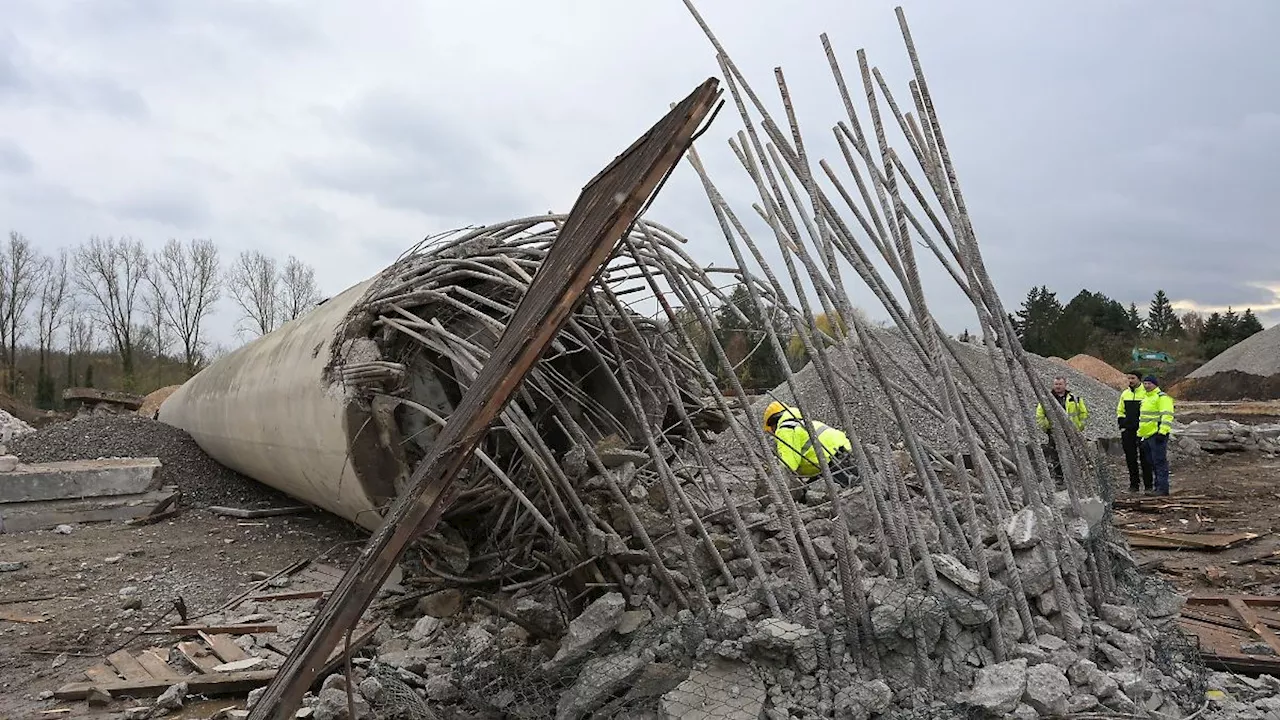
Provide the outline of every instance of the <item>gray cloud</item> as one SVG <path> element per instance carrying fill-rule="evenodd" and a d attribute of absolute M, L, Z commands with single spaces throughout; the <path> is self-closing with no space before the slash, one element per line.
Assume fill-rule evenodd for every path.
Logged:
<path fill-rule="evenodd" d="M 294 168 L 299 179 L 317 186 L 372 199 L 386 208 L 413 211 L 441 218 L 482 219 L 506 217 L 532 211 L 528 200 L 510 179 L 510 173 L 485 143 L 437 112 L 428 103 L 384 92 L 371 94 L 331 114 L 331 125 L 362 145 L 360 152 L 321 158 L 300 158 Z"/>
<path fill-rule="evenodd" d="M 33 159 L 17 143 L 5 138 L 0 138 L 0 174 L 23 175 L 30 173 L 35 167 Z"/>
<path fill-rule="evenodd" d="M 136 193 L 124 200 L 113 203 L 109 208 L 121 217 L 149 221 L 179 230 L 192 231 L 198 234 L 209 222 L 212 216 L 212 210 L 207 199 L 198 192 L 173 188 L 165 188 Z"/>
<path fill-rule="evenodd" d="M 71 110 L 87 110 L 134 120 L 146 119 L 150 109 L 141 94 L 110 77 L 69 70 L 55 71 L 39 65 L 29 57 L 25 47 L 13 34 L 0 36 L 0 99 L 20 104 L 27 103 L 65 108 Z"/>

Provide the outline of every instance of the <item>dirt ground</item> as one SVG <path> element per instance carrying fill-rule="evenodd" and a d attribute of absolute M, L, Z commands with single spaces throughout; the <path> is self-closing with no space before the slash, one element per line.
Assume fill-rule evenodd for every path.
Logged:
<path fill-rule="evenodd" d="M 254 584 L 254 573 L 273 574 L 296 561 L 311 558 L 344 568 L 358 551 L 366 535 L 348 523 L 323 513 L 245 520 L 217 516 L 202 510 L 189 510 L 168 521 L 136 528 L 117 523 L 80 524 L 69 536 L 46 531 L 0 535 L 0 562 L 23 562 L 24 569 L 0 574 L 0 615 L 13 614 L 41 622 L 13 622 L 0 618 L 0 719 L 38 717 L 41 710 L 70 707 L 73 712 L 55 717 L 110 716 L 110 712 L 91 713 L 84 702 L 37 701 L 38 694 L 83 679 L 83 670 L 123 646 L 137 650 L 173 641 L 163 633 L 143 632 L 149 625 L 161 630 L 179 622 L 172 601 L 181 596 L 191 619 L 216 609 Z M 143 604 L 140 610 L 125 610 L 121 589 L 136 588 Z"/>
<path fill-rule="evenodd" d="M 1141 531 L 1256 533 L 1260 537 L 1227 550 L 1216 552 L 1133 548 L 1134 556 L 1147 568 L 1186 592 L 1280 595 L 1280 520 L 1275 511 L 1280 502 L 1280 459 L 1250 454 L 1227 454 L 1200 460 L 1194 464 L 1171 462 L 1171 498 L 1141 500 L 1141 509 L 1116 509 L 1114 521 L 1119 528 Z M 1127 475 L 1118 467 L 1121 484 L 1127 484 Z"/>

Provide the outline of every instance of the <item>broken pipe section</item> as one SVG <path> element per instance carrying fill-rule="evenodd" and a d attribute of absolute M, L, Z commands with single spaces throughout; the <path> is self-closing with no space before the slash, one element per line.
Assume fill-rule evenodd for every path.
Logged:
<path fill-rule="evenodd" d="M 399 439 L 393 423 L 378 423 L 368 401 L 361 401 L 355 392 L 330 378 L 330 369 L 358 348 L 367 353 L 373 343 L 355 344 L 346 341 L 359 303 L 378 278 L 370 279 L 328 300 L 309 313 L 252 342 L 203 369 L 164 402 L 158 419 L 184 430 L 216 461 L 260 482 L 373 530 L 381 522 L 381 511 L 395 496 L 397 484 L 408 472 L 394 448 Z"/>

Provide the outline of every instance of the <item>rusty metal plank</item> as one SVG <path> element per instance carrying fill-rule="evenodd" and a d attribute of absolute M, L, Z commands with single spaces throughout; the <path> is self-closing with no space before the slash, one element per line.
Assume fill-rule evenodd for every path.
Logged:
<path fill-rule="evenodd" d="M 426 458 L 418 463 L 405 491 L 393 503 L 381 525 L 310 624 L 250 715 L 251 720 L 291 719 L 304 694 L 347 629 L 354 626 L 414 536 L 433 527 L 451 500 L 454 478 L 471 459 L 473 450 L 569 317 L 581 297 L 671 170 L 675 167 L 719 98 L 718 82 L 712 77 L 688 96 L 585 186 L 491 355 L 454 410 Z"/>

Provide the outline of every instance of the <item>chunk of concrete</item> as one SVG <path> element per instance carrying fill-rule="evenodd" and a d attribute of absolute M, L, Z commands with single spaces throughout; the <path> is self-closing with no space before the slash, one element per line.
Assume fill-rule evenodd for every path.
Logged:
<path fill-rule="evenodd" d="M 841 689 L 835 699 L 835 713 L 838 720 L 866 720 L 887 710 L 895 698 L 891 689 L 881 678 L 869 682 L 855 681 Z"/>
<path fill-rule="evenodd" d="M 162 466 L 158 458 L 116 458 L 21 465 L 0 477 L 0 503 L 45 501 L 62 499 L 141 494 L 154 489 L 155 473 Z"/>
<path fill-rule="evenodd" d="M 949 554 L 932 554 L 932 560 L 937 573 L 945 578 L 955 585 L 971 595 L 978 596 L 980 592 L 980 579 L 977 572 L 967 567 L 963 562 Z"/>
<path fill-rule="evenodd" d="M 594 650 L 606 641 L 608 637 L 618 626 L 626 609 L 626 599 L 619 593 L 609 593 L 596 600 L 572 621 L 556 655 L 543 668 L 550 671 L 563 668 L 588 656 Z"/>
<path fill-rule="evenodd" d="M 1029 668 L 1026 675 L 1026 690 L 1021 700 L 1043 715 L 1063 715 L 1067 710 L 1067 701 L 1071 694 L 1071 686 L 1065 674 L 1053 664 L 1045 663 Z"/>
<path fill-rule="evenodd" d="M 578 720 L 586 716 L 639 677 L 651 660 L 651 656 L 621 654 L 590 659 L 583 667 L 573 685 L 561 695 L 556 714 L 556 720 Z"/>
<path fill-rule="evenodd" d="M 1027 689 L 1028 671 L 1026 659 L 1016 659 L 979 669 L 973 688 L 961 698 L 967 704 L 997 715 L 1011 713 L 1019 704 Z"/>
<path fill-rule="evenodd" d="M 1138 611 L 1132 607 L 1105 603 L 1101 605 L 1099 614 L 1102 620 L 1122 631 L 1130 631 L 1138 621 Z"/>
<path fill-rule="evenodd" d="M 704 669 L 694 670 L 686 680 L 660 699 L 658 716 L 662 720 L 758 720 L 762 715 L 768 692 L 764 682 L 750 666 L 741 663 L 719 660 Z"/>
<path fill-rule="evenodd" d="M 1025 506 L 1006 521 L 1004 529 L 1010 543 L 1014 549 L 1026 549 L 1036 546 L 1043 538 L 1043 524 L 1042 519 L 1031 506 Z"/>

